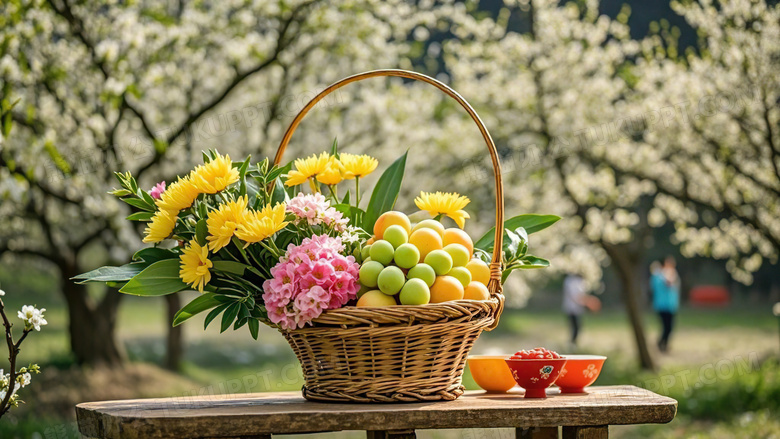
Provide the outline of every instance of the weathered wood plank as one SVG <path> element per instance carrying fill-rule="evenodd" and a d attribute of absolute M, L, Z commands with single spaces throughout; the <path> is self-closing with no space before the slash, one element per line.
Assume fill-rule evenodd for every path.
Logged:
<path fill-rule="evenodd" d="M 529 428 L 517 428 L 516 433 L 516 439 L 558 439 L 558 427 L 531 427 Z"/>
<path fill-rule="evenodd" d="M 564 426 L 563 429 L 562 439 L 608 439 L 608 426 L 604 425 L 605 426 Z"/>
<path fill-rule="evenodd" d="M 560 395 L 557 390 L 550 390 L 546 399 L 523 399 L 522 393 L 488 394 L 481 392 L 468 392 L 455 401 L 427 403 L 371 404 L 320 403 L 305 401 L 298 392 L 195 396 L 189 397 L 98 402 L 79 404 L 76 408 L 80 429 L 85 436 L 112 439 L 168 438 L 193 437 L 203 438 L 214 437 L 224 438 L 268 434 L 282 434 L 369 429 L 387 431 L 434 429 L 524 427 L 555 427 L 562 425 L 596 426 L 671 422 L 676 412 L 676 401 L 633 386 L 589 387 L 589 393 L 582 395 Z"/>
<path fill-rule="evenodd" d="M 367 439 L 416 439 L 416 434 L 414 430 L 401 430 L 397 431 L 366 431 Z"/>
<path fill-rule="evenodd" d="M 268 434 L 262 434 L 264 435 L 260 435 L 244 436 L 246 435 L 239 436 L 221 437 L 217 438 L 213 437 L 209 438 L 203 438 L 206 439 L 272 439 L 272 436 Z"/>

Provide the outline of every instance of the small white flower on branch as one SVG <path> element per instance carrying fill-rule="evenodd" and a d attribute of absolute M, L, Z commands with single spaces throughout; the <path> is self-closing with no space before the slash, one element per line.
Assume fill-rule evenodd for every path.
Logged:
<path fill-rule="evenodd" d="M 17 384 L 18 384 L 23 388 L 30 384 L 31 380 L 31 374 L 28 372 L 17 376 Z"/>
<path fill-rule="evenodd" d="M 46 325 L 48 323 L 45 319 L 43 313 L 47 310 L 44 308 L 40 309 L 40 310 L 30 305 L 24 305 L 18 313 L 18 317 L 24 321 L 26 330 L 33 328 L 37 331 L 40 331 L 40 327 Z"/>

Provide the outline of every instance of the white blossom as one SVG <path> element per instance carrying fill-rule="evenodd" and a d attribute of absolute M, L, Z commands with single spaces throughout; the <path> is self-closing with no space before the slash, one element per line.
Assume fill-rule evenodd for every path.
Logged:
<path fill-rule="evenodd" d="M 33 328 L 37 331 L 40 331 L 40 327 L 48 324 L 43 314 L 47 310 L 44 308 L 38 309 L 33 306 L 29 305 L 24 305 L 18 313 L 18 317 L 24 321 L 25 325 L 25 329 L 29 329 Z"/>

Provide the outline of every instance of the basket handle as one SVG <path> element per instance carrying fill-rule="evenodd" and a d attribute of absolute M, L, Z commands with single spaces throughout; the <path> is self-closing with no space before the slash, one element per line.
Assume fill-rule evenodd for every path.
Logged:
<path fill-rule="evenodd" d="M 490 265 L 490 280 L 488 284 L 488 288 L 492 296 L 499 300 L 493 324 L 487 330 L 496 328 L 504 305 L 504 298 L 501 284 L 504 211 L 503 186 L 500 163 L 497 150 L 494 142 L 485 125 L 471 105 L 457 92 L 445 84 L 429 76 L 416 72 L 398 69 L 383 69 L 364 72 L 347 77 L 330 85 L 308 102 L 300 111 L 292 121 L 284 135 L 274 159 L 274 164 L 279 164 L 294 132 L 306 114 L 321 100 L 332 92 L 350 83 L 370 78 L 392 76 L 418 80 L 434 86 L 458 102 L 468 113 L 478 127 L 487 146 L 491 159 L 495 177 L 496 222 L 494 242 L 494 249 Z"/>

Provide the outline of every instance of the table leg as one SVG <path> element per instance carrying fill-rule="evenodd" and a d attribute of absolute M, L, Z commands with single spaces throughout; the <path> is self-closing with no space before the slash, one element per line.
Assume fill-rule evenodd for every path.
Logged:
<path fill-rule="evenodd" d="M 609 434 L 608 431 L 608 426 L 563 426 L 563 439 L 608 439 Z"/>
<path fill-rule="evenodd" d="M 416 439 L 416 435 L 415 430 L 404 430 L 382 431 L 377 431 L 370 430 L 366 431 L 367 439 Z"/>
<path fill-rule="evenodd" d="M 516 439 L 558 439 L 558 427 L 533 427 L 529 428 L 516 428 Z"/>

